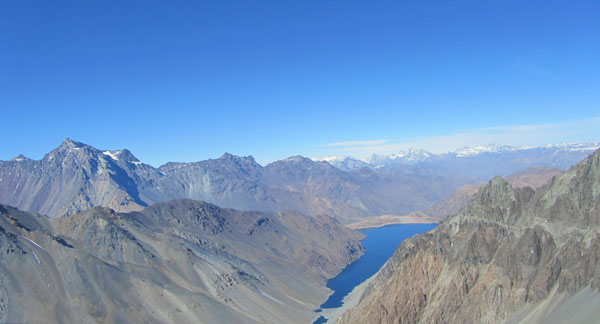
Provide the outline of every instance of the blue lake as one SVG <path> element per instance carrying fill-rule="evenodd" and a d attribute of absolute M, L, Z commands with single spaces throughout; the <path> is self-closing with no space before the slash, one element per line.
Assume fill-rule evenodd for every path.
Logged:
<path fill-rule="evenodd" d="M 347 267 L 337 276 L 328 281 L 327 286 L 335 292 L 321 305 L 321 308 L 334 308 L 342 306 L 342 299 L 353 290 L 353 288 L 360 284 L 377 272 L 392 255 L 402 241 L 416 234 L 420 234 L 431 230 L 435 228 L 438 224 L 400 224 L 362 230 L 360 231 L 368 236 L 361 242 L 365 248 L 365 254 L 358 260 Z M 325 319 L 322 317 L 314 323 L 325 323 Z"/>

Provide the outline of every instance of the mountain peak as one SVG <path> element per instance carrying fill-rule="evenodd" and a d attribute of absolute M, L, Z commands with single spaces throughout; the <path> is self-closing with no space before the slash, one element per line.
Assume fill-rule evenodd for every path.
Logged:
<path fill-rule="evenodd" d="M 256 164 L 256 162 L 253 156 L 252 155 L 246 156 L 244 157 L 231 154 L 227 152 L 226 152 L 218 159 L 221 160 L 228 160 L 232 161 L 248 163 L 252 164 Z"/>
<path fill-rule="evenodd" d="M 65 138 L 59 147 L 60 148 L 69 148 L 82 147 L 86 146 L 86 145 L 80 142 L 74 141 L 73 140 L 69 138 Z"/>
<path fill-rule="evenodd" d="M 512 226 L 516 224 L 522 216 L 522 212 L 523 206 L 534 196 L 534 190 L 528 187 L 520 189 L 514 189 L 512 185 L 503 178 L 496 176 L 477 192 L 458 214 L 452 217 L 456 220 L 461 219 L 468 219 L 474 216 L 478 218 L 482 218 L 491 221 Z"/>
<path fill-rule="evenodd" d="M 327 157 L 311 158 L 314 162 L 326 162 L 335 167 L 344 171 L 350 171 L 359 169 L 363 168 L 367 168 L 370 166 L 368 162 L 354 158 L 350 156 L 325 156 Z"/>
<path fill-rule="evenodd" d="M 482 145 L 478 146 L 466 147 L 462 148 L 453 152 L 457 157 L 465 157 L 477 155 L 484 153 L 494 153 L 504 151 L 513 151 L 523 149 L 526 147 L 517 147 L 501 145 L 491 144 L 489 145 Z"/>
<path fill-rule="evenodd" d="M 295 155 L 297 156 L 292 156 L 279 161 L 277 161 L 270 164 L 273 164 L 295 166 L 310 167 L 318 165 L 323 165 L 332 166 L 332 165 L 326 162 L 322 161 L 315 161 L 309 158 L 301 156 L 302 155 Z"/>
<path fill-rule="evenodd" d="M 292 156 L 285 159 L 282 161 L 289 162 L 293 162 L 297 163 L 302 162 L 306 160 L 311 160 L 309 159 L 299 155 L 295 155 L 297 156 Z"/>
<path fill-rule="evenodd" d="M 127 162 L 139 163 L 140 162 L 130 151 L 126 149 L 121 149 L 123 150 L 107 151 L 103 151 L 102 153 L 107 156 L 117 161 L 120 160 Z"/>
<path fill-rule="evenodd" d="M 127 149 L 122 149 L 120 155 L 121 158 L 126 161 L 131 162 L 139 162 L 139 160 Z"/>
<path fill-rule="evenodd" d="M 94 148 L 90 146 L 81 142 L 78 142 L 73 140 L 69 138 L 65 138 L 58 148 L 57 148 L 51 152 L 62 152 L 60 153 L 69 152 L 75 150 L 77 151 L 83 149 L 90 148 Z"/>
<path fill-rule="evenodd" d="M 237 157 L 237 156 L 234 155 L 227 152 L 226 152 L 218 159 L 233 159 Z"/>
<path fill-rule="evenodd" d="M 422 149 L 416 149 L 410 148 L 403 151 L 394 154 L 388 155 L 382 155 L 372 154 L 369 159 L 369 163 L 374 164 L 384 164 L 400 162 L 402 163 L 413 164 L 425 161 L 435 156 L 435 155 Z"/>
<path fill-rule="evenodd" d="M 22 154 L 19 154 L 19 155 L 11 159 L 10 161 L 15 161 L 20 162 L 18 161 L 30 160 Z"/>
<path fill-rule="evenodd" d="M 57 159 L 61 160 L 67 156 L 72 154 L 76 152 L 75 156 L 79 156 L 83 151 L 87 152 L 90 150 L 95 150 L 94 148 L 83 143 L 71 140 L 70 138 L 66 138 L 60 145 L 60 146 L 48 153 L 44 156 L 44 160 L 52 160 Z"/>

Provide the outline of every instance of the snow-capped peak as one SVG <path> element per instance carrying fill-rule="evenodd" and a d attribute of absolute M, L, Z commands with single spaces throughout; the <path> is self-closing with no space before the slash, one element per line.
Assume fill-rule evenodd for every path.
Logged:
<path fill-rule="evenodd" d="M 297 156 L 292 156 L 287 158 L 282 161 L 287 162 L 291 162 L 298 163 L 303 162 L 306 158 L 303 157 L 299 155 L 295 155 Z"/>
<path fill-rule="evenodd" d="M 453 152 L 457 157 L 464 157 L 476 155 L 484 153 L 490 153 L 512 151 L 527 149 L 527 147 L 517 147 L 492 144 L 488 145 L 485 145 L 469 147 L 465 147 L 461 149 L 457 150 Z"/>
<path fill-rule="evenodd" d="M 555 144 L 547 144 L 539 146 L 541 148 L 557 148 L 565 150 L 574 152 L 575 151 L 583 152 L 588 151 L 594 151 L 600 148 L 600 142 L 592 143 L 569 142 L 563 142 L 565 143 Z"/>
<path fill-rule="evenodd" d="M 404 159 L 409 161 L 418 160 L 424 159 L 430 157 L 432 154 L 424 150 L 420 149 L 414 149 L 410 148 L 406 150 L 395 154 L 390 155 L 389 158 L 393 160 L 396 159 Z"/>
<path fill-rule="evenodd" d="M 581 152 L 590 151 L 594 151 L 600 148 L 600 142 L 596 143 L 565 142 L 567 143 L 555 144 L 548 144 L 536 146 L 510 146 L 493 144 L 480 146 L 466 147 L 453 152 L 457 157 L 465 157 L 477 155 L 483 153 L 488 153 L 507 152 L 534 149 L 559 149 L 573 152 L 577 151 Z"/>
<path fill-rule="evenodd" d="M 472 157 L 485 153 L 504 153 L 521 151 L 539 149 L 556 149 L 571 152 L 591 152 L 600 149 L 600 142 L 592 143 L 568 142 L 559 144 L 550 144 L 535 146 L 511 146 L 494 144 L 465 147 L 452 152 L 437 154 L 431 153 L 422 149 L 416 149 L 410 148 L 394 154 L 386 155 L 381 155 L 373 154 L 370 158 L 364 159 L 359 159 L 349 156 L 329 156 L 312 158 L 313 161 L 325 161 L 341 169 L 354 169 L 366 166 L 374 168 L 379 168 L 389 164 L 417 164 L 423 162 L 432 162 L 438 159 L 449 157 L 465 158 Z"/>
<path fill-rule="evenodd" d="M 118 155 L 122 152 L 119 150 L 117 151 L 104 151 L 103 154 L 110 157 L 111 158 L 116 161 L 118 161 L 119 160 Z"/>
<path fill-rule="evenodd" d="M 342 162 L 348 160 L 358 160 L 358 159 L 348 156 L 326 156 L 324 157 L 314 157 L 310 159 L 313 160 L 313 161 L 318 162 L 322 161 L 330 163 L 337 162 Z"/>
<path fill-rule="evenodd" d="M 318 162 L 326 162 L 342 170 L 346 171 L 358 169 L 365 167 L 369 167 L 368 161 L 361 160 L 350 156 L 325 156 L 327 157 L 311 158 L 311 160 Z"/>
<path fill-rule="evenodd" d="M 13 161 L 14 161 L 18 162 L 27 160 L 27 159 L 24 155 L 20 154 L 17 156 L 10 160 Z"/>
<path fill-rule="evenodd" d="M 369 163 L 374 164 L 378 164 L 390 162 L 396 162 L 415 163 L 422 162 L 434 156 L 435 155 L 422 149 L 416 149 L 410 148 L 408 149 L 394 154 L 388 155 L 379 155 L 373 154 L 369 160 Z"/>

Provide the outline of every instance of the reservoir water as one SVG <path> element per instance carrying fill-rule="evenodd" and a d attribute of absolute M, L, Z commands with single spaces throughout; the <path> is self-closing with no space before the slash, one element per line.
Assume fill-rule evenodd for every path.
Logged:
<path fill-rule="evenodd" d="M 359 259 L 347 267 L 337 276 L 328 281 L 326 286 L 334 291 L 327 300 L 321 305 L 321 309 L 332 308 L 336 308 L 342 306 L 342 299 L 352 291 L 357 286 L 377 272 L 392 255 L 402 241 L 416 234 L 420 234 L 431 230 L 435 228 L 438 224 L 398 224 L 375 228 L 364 229 L 359 231 L 368 236 L 361 242 L 365 248 L 365 254 Z M 324 323 L 327 321 L 323 316 L 313 323 Z"/>

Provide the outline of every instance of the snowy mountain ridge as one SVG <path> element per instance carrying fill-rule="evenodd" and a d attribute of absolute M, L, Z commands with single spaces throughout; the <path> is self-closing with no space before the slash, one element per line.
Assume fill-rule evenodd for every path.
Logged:
<path fill-rule="evenodd" d="M 428 162 L 437 161 L 441 159 L 456 158 L 470 158 L 485 154 L 495 154 L 522 152 L 537 150 L 548 150 L 564 152 L 571 152 L 590 153 L 600 148 L 600 142 L 593 142 L 589 143 L 581 142 L 567 142 L 558 144 L 547 144 L 536 146 L 513 146 L 492 144 L 476 146 L 466 147 L 450 152 L 437 154 L 420 149 L 411 148 L 393 154 L 385 155 L 372 154 L 368 159 L 360 159 L 350 156 L 328 156 L 311 159 L 315 161 L 322 161 L 327 162 L 343 170 L 349 170 L 364 167 L 378 168 L 385 165 L 394 163 L 407 164 L 415 164 L 423 162 Z"/>

